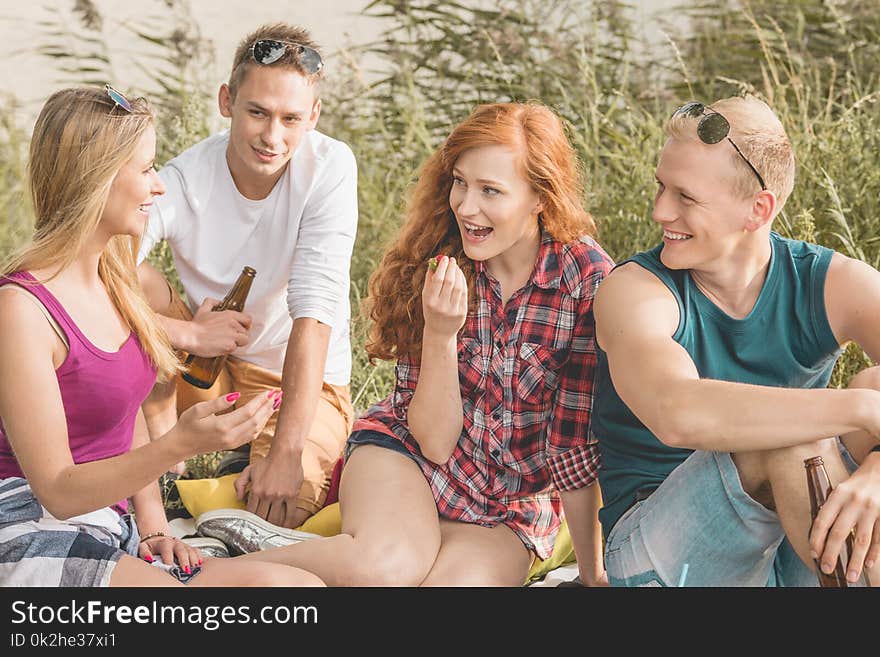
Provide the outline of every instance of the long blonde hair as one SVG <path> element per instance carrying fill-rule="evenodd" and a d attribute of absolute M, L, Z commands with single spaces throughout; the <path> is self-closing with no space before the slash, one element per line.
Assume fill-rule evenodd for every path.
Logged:
<path fill-rule="evenodd" d="M 36 122 L 30 144 L 28 178 L 35 219 L 35 230 L 31 241 L 10 257 L 0 269 L 4 275 L 19 271 L 46 269 L 57 273 L 71 264 L 99 224 L 116 174 L 132 156 L 140 138 L 153 122 L 153 114 L 147 101 L 141 98 L 133 100 L 131 113 L 118 107 L 105 91 L 91 88 L 69 88 L 54 93 L 44 105 Z M 165 379 L 180 369 L 179 361 L 141 290 L 136 269 L 136 256 L 140 240 L 126 235 L 115 235 L 109 240 L 99 259 L 98 273 L 112 301 L 157 368 L 160 379 Z"/>

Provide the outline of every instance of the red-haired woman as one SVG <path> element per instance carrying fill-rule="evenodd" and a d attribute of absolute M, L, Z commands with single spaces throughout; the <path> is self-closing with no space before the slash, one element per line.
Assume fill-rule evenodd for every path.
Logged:
<path fill-rule="evenodd" d="M 282 559 L 316 573 L 329 585 L 522 585 L 534 557 L 550 557 L 564 506 L 584 584 L 606 584 L 597 514 L 601 501 L 596 479 L 598 451 L 588 436 L 596 353 L 592 304 L 595 289 L 613 264 L 592 237 L 594 222 L 582 206 L 577 161 L 558 116 L 539 104 L 493 104 L 478 107 L 449 137 L 425 165 L 409 201 L 405 225 L 370 281 L 371 316 L 375 323 L 368 351 L 372 358 L 397 359 L 395 391 L 359 418 L 349 439 L 340 490 L 342 534 L 325 540 L 305 542 L 258 555 L 262 559 Z"/>

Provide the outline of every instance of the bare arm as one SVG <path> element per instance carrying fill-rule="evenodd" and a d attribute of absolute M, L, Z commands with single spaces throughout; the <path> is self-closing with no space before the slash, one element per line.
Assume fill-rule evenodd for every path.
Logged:
<path fill-rule="evenodd" d="M 312 318 L 302 317 L 294 321 L 288 343 L 282 375 L 282 400 L 277 424 L 268 456 L 250 465 L 235 482 L 238 497 L 243 499 L 247 493 L 247 509 L 277 525 L 293 527 L 299 524 L 295 502 L 303 481 L 302 455 L 306 439 L 312 427 L 323 384 L 323 377 L 331 330 L 329 326 Z"/>
<path fill-rule="evenodd" d="M 607 354 L 613 383 L 621 398 L 644 424 L 665 444 L 684 448 L 730 452 L 788 447 L 862 429 L 876 435 L 880 428 L 880 393 L 871 390 L 789 389 L 701 379 L 689 354 L 671 338 L 680 321 L 678 307 L 670 292 L 656 277 L 635 264 L 628 264 L 614 271 L 600 286 L 595 303 L 598 343 Z"/>
<path fill-rule="evenodd" d="M 248 342 L 248 331 L 252 323 L 252 317 L 247 313 L 228 310 L 213 313 L 212 309 L 220 300 L 206 298 L 197 310 L 192 320 L 187 320 L 169 316 L 172 304 L 171 290 L 164 276 L 145 259 L 138 267 L 139 282 L 151 307 L 158 315 L 160 323 L 168 336 L 173 347 L 199 356 L 211 357 L 229 353 Z"/>
<path fill-rule="evenodd" d="M 594 484 L 580 489 L 568 491 L 559 491 L 577 559 L 580 581 L 587 586 L 602 586 L 608 584 L 604 563 L 601 529 L 598 517 L 598 512 L 602 505 L 601 491 L 598 485 Z"/>
<path fill-rule="evenodd" d="M 458 371 L 457 348 L 457 334 L 463 325 L 467 314 L 467 285 L 463 274 L 453 259 L 443 258 L 435 271 L 427 273 L 422 294 L 425 323 L 419 379 L 407 412 L 408 426 L 425 457 L 438 464 L 445 463 L 450 457 L 459 439 L 463 426 L 463 413 Z"/>
<path fill-rule="evenodd" d="M 153 482 L 172 465 L 192 455 L 231 447 L 249 440 L 265 422 L 271 412 L 271 405 L 255 404 L 244 413 L 234 412 L 217 418 L 213 413 L 232 405 L 223 398 L 193 406 L 173 429 L 159 439 L 116 457 L 75 465 L 69 447 L 64 408 L 53 364 L 56 337 L 42 313 L 23 295 L 0 291 L 0 388 L 0 417 L 21 468 L 40 502 L 57 518 L 64 519 L 111 505 L 137 492 Z"/>

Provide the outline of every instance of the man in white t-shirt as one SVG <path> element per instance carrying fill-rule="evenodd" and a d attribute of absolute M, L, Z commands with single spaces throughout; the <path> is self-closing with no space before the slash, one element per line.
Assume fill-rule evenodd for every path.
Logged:
<path fill-rule="evenodd" d="M 284 397 L 278 412 L 250 447 L 250 464 L 235 483 L 239 497 L 246 497 L 248 510 L 275 524 L 294 528 L 323 506 L 333 470 L 349 432 L 353 415 L 350 398 L 349 269 L 357 222 L 356 160 L 348 146 L 314 130 L 322 108 L 318 94 L 323 62 L 307 30 L 277 23 L 259 28 L 243 40 L 237 49 L 229 82 L 221 86 L 218 99 L 221 115 L 231 119 L 229 130 L 198 143 L 169 162 L 160 173 L 168 192 L 155 200 L 138 258 L 141 282 L 151 306 L 160 314 L 173 346 L 188 353 L 208 357 L 229 354 L 225 368 L 211 389 L 201 390 L 180 379 L 156 387 L 144 407 L 151 436 L 158 437 L 175 423 L 178 413 L 198 401 L 231 392 L 242 393 L 238 403 L 280 389 Z M 162 238 L 168 243 L 190 307 L 186 306 L 161 275 L 144 258 Z M 225 295 L 246 265 L 257 271 L 243 312 L 210 311 Z"/>

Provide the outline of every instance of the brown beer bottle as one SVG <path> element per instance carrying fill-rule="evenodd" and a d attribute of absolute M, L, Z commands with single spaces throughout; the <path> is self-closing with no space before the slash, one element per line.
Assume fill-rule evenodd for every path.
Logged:
<path fill-rule="evenodd" d="M 228 355 L 226 354 L 214 357 L 203 357 L 190 354 L 185 362 L 186 369 L 182 375 L 183 379 L 194 386 L 204 389 L 210 388 L 214 383 L 225 363 Z M 255 276 L 255 269 L 245 266 L 235 283 L 221 302 L 212 308 L 212 311 L 232 310 L 241 312 L 244 308 L 245 301 L 248 295 Z"/>
<path fill-rule="evenodd" d="M 817 456 L 804 460 L 811 507 L 811 523 L 815 521 L 820 508 L 824 504 L 831 492 L 832 488 L 822 457 Z M 821 587 L 855 587 L 870 586 L 870 581 L 866 572 L 862 572 L 857 582 L 851 583 L 846 580 L 846 568 L 854 547 L 853 537 L 851 533 L 846 540 L 846 563 L 838 556 L 834 569 L 831 574 L 826 574 L 822 571 L 818 560 L 815 561 L 816 571 Z"/>

